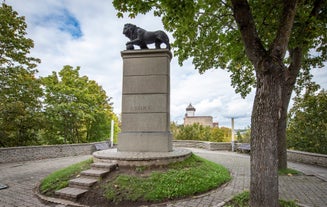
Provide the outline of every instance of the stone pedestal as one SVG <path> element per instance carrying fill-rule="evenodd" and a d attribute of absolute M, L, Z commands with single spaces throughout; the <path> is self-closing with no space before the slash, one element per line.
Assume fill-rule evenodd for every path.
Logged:
<path fill-rule="evenodd" d="M 147 50 L 128 50 L 121 52 L 123 60 L 123 81 L 122 104 L 122 110 L 121 119 L 122 123 L 121 132 L 118 136 L 118 143 L 117 150 L 123 152 L 168 152 L 172 151 L 172 136 L 170 132 L 170 61 L 172 57 L 171 52 L 165 49 L 151 49 Z"/>

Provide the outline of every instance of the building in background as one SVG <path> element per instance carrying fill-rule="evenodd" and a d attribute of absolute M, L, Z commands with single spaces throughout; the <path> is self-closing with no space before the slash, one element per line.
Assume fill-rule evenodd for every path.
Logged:
<path fill-rule="evenodd" d="M 214 127 L 218 127 L 218 122 L 213 122 L 213 117 L 211 116 L 195 116 L 195 111 L 197 110 L 193 107 L 191 103 L 190 103 L 186 109 L 186 113 L 184 119 L 184 126 L 189 125 L 195 124 L 196 123 L 200 124 L 204 126 Z"/>

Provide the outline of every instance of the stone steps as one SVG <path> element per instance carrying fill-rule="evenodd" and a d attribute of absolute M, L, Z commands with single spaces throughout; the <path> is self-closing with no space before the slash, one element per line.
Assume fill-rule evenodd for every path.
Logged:
<path fill-rule="evenodd" d="M 101 178 L 103 177 L 111 171 L 108 170 L 94 169 L 91 169 L 83 171 L 81 173 L 82 176 L 87 176 Z"/>
<path fill-rule="evenodd" d="M 107 169 L 111 171 L 116 169 L 118 165 L 116 164 L 118 163 L 110 163 L 100 162 L 96 162 L 98 163 L 93 163 L 91 164 L 92 168 Z"/>
<path fill-rule="evenodd" d="M 75 201 L 88 191 L 95 183 L 97 183 L 100 178 L 102 178 L 112 171 L 116 169 L 118 165 L 115 163 L 94 163 L 91 165 L 91 169 L 83 171 L 80 173 L 81 177 L 74 178 L 69 181 L 69 187 L 64 188 L 55 192 L 56 195 L 63 199 L 71 200 Z"/>
<path fill-rule="evenodd" d="M 88 189 L 93 186 L 96 182 L 97 184 L 98 179 L 94 178 L 89 178 L 83 177 L 81 178 L 76 178 L 69 181 L 69 186 L 72 187 L 86 189 Z"/>
<path fill-rule="evenodd" d="M 77 199 L 89 190 L 84 189 L 68 187 L 67 187 L 65 188 L 64 188 L 55 192 L 55 194 L 59 196 L 64 199 L 72 200 L 76 200 Z"/>

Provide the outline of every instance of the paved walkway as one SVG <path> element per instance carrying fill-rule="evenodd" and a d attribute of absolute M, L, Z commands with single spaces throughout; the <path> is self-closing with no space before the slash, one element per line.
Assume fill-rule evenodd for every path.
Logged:
<path fill-rule="evenodd" d="M 43 178 L 52 172 L 70 165 L 87 159 L 91 157 L 91 154 L 86 156 L 67 157 L 61 158 L 49 159 L 33 161 L 21 162 L 4 164 L 0 164 L 0 183 L 5 184 L 10 187 L 6 189 L 0 190 L 0 207 L 37 207 L 52 206 L 42 204 L 34 194 L 33 190 L 38 182 Z"/>
<path fill-rule="evenodd" d="M 46 205 L 41 203 L 34 195 L 33 190 L 37 182 L 50 173 L 54 171 L 80 161 L 87 159 L 92 156 L 79 156 L 75 157 L 70 157 L 33 161 L 14 163 L 0 164 L 0 183 L 8 185 L 10 187 L 0 191 L 0 207 L 43 207 L 45 206 L 62 207 L 62 205 Z M 152 205 L 152 206 L 169 207 L 217 207 L 237 193 L 249 188 L 250 178 L 250 163 L 248 155 L 222 151 L 210 151 L 198 149 L 190 149 L 196 154 L 215 162 L 223 165 L 229 169 L 233 177 L 232 181 L 217 189 L 206 194 L 182 200 L 161 204 Z M 280 198 L 287 200 L 295 200 L 309 207 L 327 207 L 327 168 L 318 167 L 295 163 L 289 163 L 289 167 L 301 171 L 306 175 L 296 176 L 280 176 Z"/>
<path fill-rule="evenodd" d="M 231 182 L 226 185 L 203 196 L 204 195 L 191 199 L 187 199 L 162 205 L 162 206 L 173 207 L 179 207 L 183 206 L 188 207 L 219 207 L 223 202 L 228 200 L 235 195 L 245 190 L 249 190 L 250 186 L 250 159 L 249 155 L 223 151 L 210 151 L 199 149 L 191 149 L 194 153 L 212 161 L 223 165 L 229 169 L 233 178 Z M 303 172 L 306 175 L 300 176 L 279 176 L 279 191 L 281 199 L 297 201 L 305 206 L 312 207 L 327 207 L 327 168 L 288 162 L 289 167 Z"/>

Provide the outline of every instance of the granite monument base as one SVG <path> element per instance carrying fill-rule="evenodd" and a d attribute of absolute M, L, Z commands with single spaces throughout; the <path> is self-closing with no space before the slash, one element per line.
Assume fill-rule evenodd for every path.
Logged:
<path fill-rule="evenodd" d="M 125 133 L 120 133 L 118 137 L 119 141 L 119 145 L 117 147 L 118 151 L 125 151 L 146 152 L 167 152 L 172 151 L 172 134 L 168 132 L 153 132 L 139 133 L 127 132 Z"/>
<path fill-rule="evenodd" d="M 170 132 L 170 62 L 172 55 L 170 51 L 165 49 L 151 49 L 147 50 L 130 50 L 122 52 L 123 64 L 123 80 L 122 97 L 121 132 L 118 136 L 118 143 L 117 148 L 118 152 L 169 152 L 173 151 L 172 146 L 172 135 Z"/>
<path fill-rule="evenodd" d="M 192 151 L 188 149 L 179 148 L 175 148 L 169 152 L 125 152 L 117 151 L 117 149 L 111 149 L 93 152 L 93 159 L 95 163 L 115 163 L 119 165 L 117 166 L 123 167 L 146 166 L 163 166 L 168 165 L 172 163 L 180 162 L 186 159 L 192 155 Z"/>

